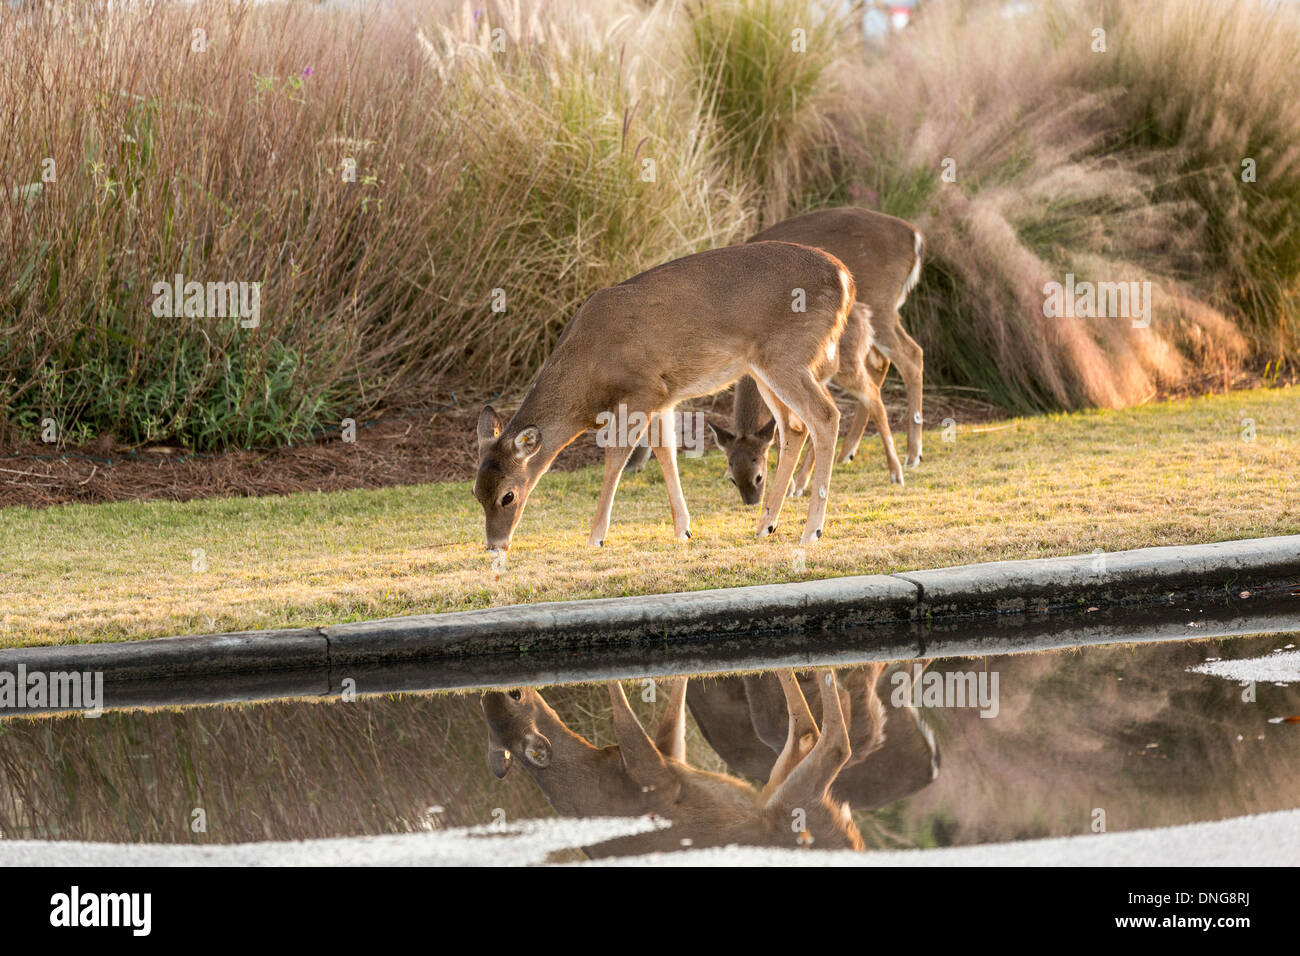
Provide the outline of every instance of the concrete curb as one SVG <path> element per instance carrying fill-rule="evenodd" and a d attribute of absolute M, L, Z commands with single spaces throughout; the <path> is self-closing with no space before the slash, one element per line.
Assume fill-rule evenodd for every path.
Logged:
<path fill-rule="evenodd" d="M 187 636 L 108 644 L 61 645 L 0 651 L 0 671 L 102 671 L 107 679 L 195 678 L 289 670 L 315 674 L 327 684 L 337 668 L 415 660 L 465 660 L 477 657 L 672 643 L 689 645 L 756 634 L 821 632 L 848 627 L 934 627 L 961 620 L 1037 616 L 1032 612 L 1084 606 L 1110 607 L 1224 598 L 1247 590 L 1262 597 L 1300 592 L 1300 535 L 1210 544 L 1152 548 L 1104 554 L 993 563 L 888 575 L 868 575 L 797 583 L 507 607 L 395 618 L 318 628 Z"/>
<path fill-rule="evenodd" d="M 466 656 L 567 647 L 672 641 L 698 637 L 721 637 L 742 633 L 823 630 L 831 627 L 880 625 L 909 620 L 916 606 L 917 587 L 889 575 L 870 575 L 797 583 L 515 606 L 433 615 L 421 615 L 325 627 L 333 665 L 343 666 L 431 656 Z"/>
<path fill-rule="evenodd" d="M 329 668 L 329 642 L 318 629 L 281 629 L 170 637 L 115 643 L 63 644 L 0 651 L 0 672 L 14 672 L 20 664 L 28 671 L 80 671 L 102 672 L 107 680 L 135 680 L 160 677 L 171 678 L 206 677 L 221 674 L 246 674 L 285 669 Z"/>
<path fill-rule="evenodd" d="M 896 574 L 920 588 L 919 608 L 922 613 L 938 617 L 1040 611 L 1082 604 L 1103 606 L 1172 598 L 1228 597 L 1229 590 L 1263 590 L 1300 584 L 1300 535 L 1187 546 L 1170 546 L 1066 557 L 998 562 Z"/>

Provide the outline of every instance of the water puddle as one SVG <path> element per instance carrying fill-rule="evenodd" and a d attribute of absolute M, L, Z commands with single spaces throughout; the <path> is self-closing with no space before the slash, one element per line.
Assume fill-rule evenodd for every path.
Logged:
<path fill-rule="evenodd" d="M 250 702 L 107 710 L 97 717 L 69 714 L 9 716 L 0 721 L 0 834 L 4 838 L 195 844 L 219 844 L 478 828 L 481 834 L 518 832 L 521 822 L 557 817 L 593 823 L 573 829 L 547 859 L 572 860 L 731 845 L 873 850 L 968 845 L 1184 824 L 1300 807 L 1300 681 L 1295 662 L 1300 633 L 1289 631 L 1252 636 L 1105 645 L 987 656 L 883 660 L 841 650 L 820 669 L 782 659 L 738 672 L 675 676 L 667 666 L 622 671 L 622 680 L 504 686 L 492 681 L 454 690 L 365 693 L 366 682 L 337 676 L 328 694 Z M 594 818 L 650 816 L 629 829 Z"/>

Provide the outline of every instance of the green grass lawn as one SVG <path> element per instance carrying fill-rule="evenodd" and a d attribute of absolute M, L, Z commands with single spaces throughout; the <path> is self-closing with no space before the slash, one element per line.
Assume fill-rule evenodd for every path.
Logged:
<path fill-rule="evenodd" d="M 1300 532 L 1300 388 L 1290 387 L 1158 404 L 1134 409 L 1019 419 L 990 426 L 957 427 L 954 441 L 943 441 L 939 428 L 927 432 L 924 462 L 903 487 L 890 486 L 877 439 L 869 435 L 856 462 L 834 471 L 825 539 L 804 553 L 797 547 L 808 499 L 789 500 L 775 538 L 754 540 L 755 510 L 743 506 L 724 476 L 719 453 L 683 460 L 682 485 L 692 510 L 694 538 L 675 542 L 658 465 L 622 482 L 605 549 L 584 547 L 602 473 L 597 468 L 547 475 L 534 492 L 505 567 L 496 571 L 484 550 L 482 514 L 466 482 L 325 494 L 167 503 L 158 501 L 0 510 L 0 646 L 139 638 L 184 633 L 332 623 L 373 617 L 528 602 L 733 586 L 1178 543 L 1205 542 Z"/>

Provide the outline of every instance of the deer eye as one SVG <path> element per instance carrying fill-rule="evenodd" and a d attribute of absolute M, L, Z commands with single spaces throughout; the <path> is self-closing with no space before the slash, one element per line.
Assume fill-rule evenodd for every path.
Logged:
<path fill-rule="evenodd" d="M 501 502 L 502 507 L 508 507 L 515 499 L 515 493 L 511 491 L 505 494 L 502 499 Z"/>
<path fill-rule="evenodd" d="M 509 691 L 509 695 L 513 700 L 517 701 L 521 700 L 521 693 L 518 689 Z"/>

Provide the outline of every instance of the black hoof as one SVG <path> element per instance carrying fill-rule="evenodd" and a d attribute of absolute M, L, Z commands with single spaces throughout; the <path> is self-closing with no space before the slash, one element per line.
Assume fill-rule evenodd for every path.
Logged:
<path fill-rule="evenodd" d="M 848 461 L 851 462 L 855 459 L 855 454 L 851 454 L 848 458 Z"/>
<path fill-rule="evenodd" d="M 776 525 L 772 524 L 774 525 L 769 525 L 766 532 L 770 535 L 774 533 L 776 529 Z"/>
<path fill-rule="evenodd" d="M 603 539 L 599 541 L 597 546 L 603 548 L 604 544 L 604 543 Z"/>
<path fill-rule="evenodd" d="M 688 529 L 685 534 L 686 539 L 691 539 L 692 535 L 691 531 Z"/>
<path fill-rule="evenodd" d="M 815 537 L 819 539 L 822 535 L 822 529 L 818 528 L 815 534 Z"/>

